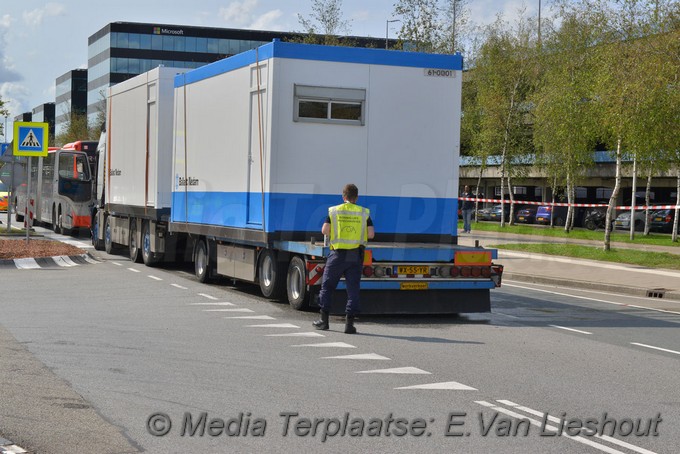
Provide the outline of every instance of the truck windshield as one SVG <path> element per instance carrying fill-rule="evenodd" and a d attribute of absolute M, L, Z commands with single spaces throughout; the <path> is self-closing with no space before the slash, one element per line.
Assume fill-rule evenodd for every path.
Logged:
<path fill-rule="evenodd" d="M 89 199 L 91 195 L 91 176 L 89 167 L 87 157 L 84 153 L 66 153 L 62 152 L 59 156 L 58 165 L 58 193 L 75 201 L 85 201 Z"/>

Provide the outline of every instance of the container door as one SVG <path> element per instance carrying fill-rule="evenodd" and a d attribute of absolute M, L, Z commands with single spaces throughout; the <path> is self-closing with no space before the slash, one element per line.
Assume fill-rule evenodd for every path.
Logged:
<path fill-rule="evenodd" d="M 249 166 L 248 173 L 247 210 L 247 225 L 262 227 L 263 213 L 263 207 L 262 203 L 263 197 L 262 182 L 264 178 L 264 169 L 262 165 L 261 154 L 264 154 L 265 149 L 264 134 L 265 128 L 264 119 L 266 118 L 264 108 L 265 90 L 261 90 L 258 95 L 257 91 L 251 92 L 250 105 L 250 140 L 248 166 Z M 260 102 L 260 108 L 257 107 Z"/>
<path fill-rule="evenodd" d="M 157 89 L 155 83 L 148 85 L 147 123 L 146 152 L 146 160 L 145 165 L 146 169 L 145 182 L 145 200 L 146 206 L 155 206 L 156 198 L 156 170 L 157 166 L 156 159 L 157 145 L 156 141 L 157 135 L 157 110 L 156 93 Z"/>

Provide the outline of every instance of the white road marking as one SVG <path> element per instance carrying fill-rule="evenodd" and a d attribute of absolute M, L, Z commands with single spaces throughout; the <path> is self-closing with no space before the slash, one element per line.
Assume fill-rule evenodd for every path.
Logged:
<path fill-rule="evenodd" d="M 402 367 L 398 368 L 380 369 L 376 370 L 358 371 L 354 373 L 369 374 L 375 373 L 380 374 L 431 374 L 431 372 L 425 371 L 421 369 L 414 367 Z"/>
<path fill-rule="evenodd" d="M 180 285 L 178 284 L 173 283 L 172 285 L 171 283 L 171 286 L 181 289 L 186 290 L 189 288 Z"/>
<path fill-rule="evenodd" d="M 302 347 L 325 348 L 358 348 L 352 345 L 342 342 L 329 342 L 331 343 L 312 344 L 308 344 L 292 345 L 292 347 Z"/>
<path fill-rule="evenodd" d="M 223 317 L 226 319 L 241 319 L 260 320 L 275 320 L 275 318 L 267 315 L 251 315 L 249 316 L 241 316 Z"/>
<path fill-rule="evenodd" d="M 202 311 L 207 312 L 237 312 L 250 313 L 254 313 L 254 311 L 250 309 L 246 308 L 230 308 L 226 309 L 205 309 Z"/>
<path fill-rule="evenodd" d="M 300 327 L 296 325 L 288 323 L 282 323 L 280 324 L 268 324 L 250 325 L 246 325 L 246 327 L 261 328 L 294 328 L 299 329 Z"/>
<path fill-rule="evenodd" d="M 680 355 L 680 352 L 663 348 L 653 346 L 639 343 L 631 342 L 632 345 L 635 345 L 648 348 L 657 350 L 676 354 Z"/>
<path fill-rule="evenodd" d="M 583 331 L 576 329 L 566 327 L 555 325 L 548 325 L 555 328 L 556 328 L 574 332 L 584 334 L 589 335 L 593 334 L 591 332 Z"/>
<path fill-rule="evenodd" d="M 402 389 L 406 390 L 413 389 L 438 390 L 452 390 L 477 391 L 477 389 L 463 384 L 458 382 L 452 381 L 447 382 L 435 383 L 400 387 L 394 389 Z"/>
<path fill-rule="evenodd" d="M 69 258 L 66 256 L 55 256 L 51 258 L 53 259 L 53 261 L 59 266 L 66 267 L 70 267 L 77 266 L 73 261 L 69 259 L 67 262 L 64 257 Z"/>
<path fill-rule="evenodd" d="M 556 427 L 548 424 L 543 425 L 542 421 L 539 421 L 507 409 L 485 401 L 474 401 L 478 404 L 490 408 L 495 411 L 502 413 L 517 419 L 524 419 L 528 420 L 530 424 L 541 428 L 545 431 L 555 432 L 559 431 Z M 616 450 L 607 446 L 592 441 L 580 436 L 573 436 L 566 433 L 561 433 L 564 437 L 590 446 L 607 453 L 612 454 L 626 454 L 621 451 Z M 544 415 L 541 412 L 541 417 Z"/>
<path fill-rule="evenodd" d="M 232 303 L 228 302 L 206 302 L 202 303 L 191 303 L 188 305 L 194 305 L 209 306 L 213 305 L 214 306 L 236 306 Z"/>
<path fill-rule="evenodd" d="M 517 319 L 521 318 L 519 317 L 512 315 L 499 312 L 493 312 L 493 314 L 516 319 Z"/>
<path fill-rule="evenodd" d="M 148 277 L 154 280 L 158 281 L 162 281 L 163 279 L 152 275 L 148 275 Z"/>
<path fill-rule="evenodd" d="M 565 296 L 577 299 L 580 299 L 598 302 L 620 306 L 646 310 L 658 312 L 675 314 L 680 315 L 680 312 L 664 310 L 641 306 L 615 302 L 606 300 L 599 299 L 595 298 L 564 293 L 524 286 L 508 284 L 504 283 L 504 286 L 534 291 L 539 292 L 548 293 L 560 296 Z"/>
<path fill-rule="evenodd" d="M 609 436 L 604 435 L 594 434 L 593 437 L 598 438 L 623 447 L 643 454 L 655 454 L 654 452 L 644 449 Z M 546 414 L 536 410 L 523 406 L 508 400 L 497 400 L 497 402 L 504 404 L 533 415 L 543 418 Z M 555 423 L 561 423 L 558 418 L 548 415 L 548 420 Z"/>
<path fill-rule="evenodd" d="M 268 337 L 325 337 L 324 335 L 317 332 L 294 332 L 290 333 L 288 333 L 270 334 L 264 336 Z"/>
<path fill-rule="evenodd" d="M 74 262 L 73 261 L 69 256 L 65 256 L 64 255 L 60 256 L 57 256 L 60 258 L 70 266 L 78 266 L 78 264 Z"/>
<path fill-rule="evenodd" d="M 3 445 L 5 446 L 0 446 L 0 453 L 15 454 L 20 454 L 27 453 L 29 452 L 25 450 L 17 445 Z"/>
<path fill-rule="evenodd" d="M 213 300 L 217 300 L 218 298 L 215 297 L 204 293 L 198 293 L 199 296 L 202 296 L 209 299 Z"/>
<path fill-rule="evenodd" d="M 141 271 L 134 268 L 127 268 L 128 270 L 133 272 L 138 273 Z"/>
<path fill-rule="evenodd" d="M 20 259 L 15 259 L 14 262 L 16 267 L 20 269 L 37 269 L 41 268 L 33 258 L 24 258 Z"/>
<path fill-rule="evenodd" d="M 345 355 L 340 356 L 324 357 L 320 359 L 338 359 L 361 360 L 391 360 L 390 358 L 373 353 L 369 353 L 367 354 Z"/>
<path fill-rule="evenodd" d="M 122 266 L 122 264 L 117 262 L 111 261 L 113 262 L 109 262 L 112 263 L 114 265 L 118 266 Z"/>

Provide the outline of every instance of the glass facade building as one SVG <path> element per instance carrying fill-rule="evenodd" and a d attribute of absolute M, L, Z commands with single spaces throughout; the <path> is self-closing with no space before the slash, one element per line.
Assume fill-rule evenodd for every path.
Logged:
<path fill-rule="evenodd" d="M 55 118 L 55 125 L 54 130 L 56 136 L 64 132 L 70 120 L 72 112 L 82 114 L 87 112 L 87 88 L 88 70 L 84 69 L 76 69 L 66 73 L 56 79 L 55 102 L 54 112 Z"/>
<path fill-rule="evenodd" d="M 37 122 L 43 122 L 48 123 L 49 146 L 54 143 L 55 131 L 55 103 L 45 103 L 33 108 L 32 113 L 32 121 Z"/>
<path fill-rule="evenodd" d="M 192 69 L 254 48 L 272 41 L 276 38 L 283 40 L 300 39 L 303 35 L 284 32 L 171 25 L 144 23 L 117 22 L 110 23 L 88 38 L 87 110 L 89 125 L 95 125 L 104 106 L 107 88 L 160 65 Z M 349 37 L 354 45 L 365 47 L 384 47 L 384 39 L 357 37 Z"/>

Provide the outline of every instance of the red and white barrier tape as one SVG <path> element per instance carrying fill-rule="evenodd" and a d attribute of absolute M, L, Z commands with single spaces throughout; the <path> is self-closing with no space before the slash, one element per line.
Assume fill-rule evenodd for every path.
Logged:
<path fill-rule="evenodd" d="M 509 204 L 513 203 L 519 205 L 559 206 L 590 207 L 608 207 L 608 204 L 573 204 L 558 202 L 548 202 L 522 201 L 516 200 L 512 202 L 509 200 L 502 201 L 498 199 L 475 198 L 459 197 L 459 200 L 468 201 L 487 202 L 499 204 Z M 680 207 L 680 205 L 643 205 L 634 207 L 635 210 L 643 210 L 648 209 L 652 210 L 671 209 L 676 209 L 676 207 Z M 620 210 L 630 210 L 633 206 L 616 206 L 615 209 Z"/>

